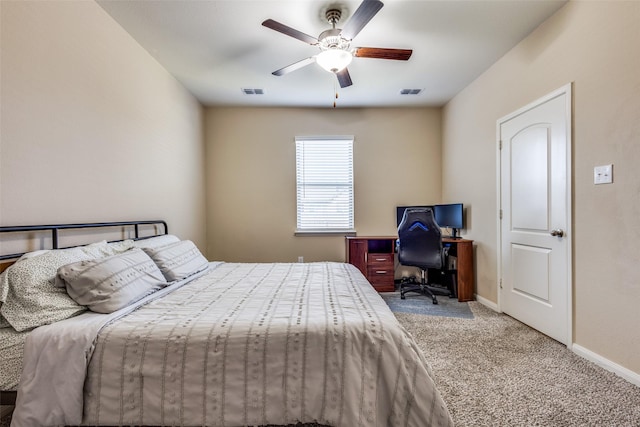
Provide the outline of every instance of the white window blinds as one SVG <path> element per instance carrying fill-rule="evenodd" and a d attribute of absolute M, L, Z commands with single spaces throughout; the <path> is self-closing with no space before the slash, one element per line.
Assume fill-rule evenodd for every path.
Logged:
<path fill-rule="evenodd" d="M 297 191 L 297 232 L 354 232 L 353 163 L 353 136 L 347 137 L 296 137 L 296 169 Z"/>

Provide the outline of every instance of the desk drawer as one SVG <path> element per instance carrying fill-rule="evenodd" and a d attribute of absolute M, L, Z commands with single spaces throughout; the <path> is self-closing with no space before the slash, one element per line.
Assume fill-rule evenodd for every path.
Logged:
<path fill-rule="evenodd" d="M 370 268 L 374 266 L 379 266 L 384 265 L 385 267 L 390 266 L 389 268 L 393 268 L 394 254 L 390 253 L 367 253 L 367 266 Z"/>
<path fill-rule="evenodd" d="M 370 282 L 378 292 L 394 291 L 394 255 L 391 253 L 368 253 L 367 260 L 367 277 Z"/>
<path fill-rule="evenodd" d="M 376 291 L 381 292 L 392 292 L 395 290 L 394 279 L 393 271 L 386 270 L 377 270 L 369 270 L 367 278 Z"/>
<path fill-rule="evenodd" d="M 367 277 L 372 284 L 383 284 L 388 285 L 386 284 L 394 285 L 394 273 L 393 269 L 385 269 L 373 268 L 369 267 Z"/>
<path fill-rule="evenodd" d="M 369 281 L 378 292 L 390 292 L 394 291 L 394 273 L 393 254 L 389 254 L 369 253 L 367 261 L 367 277 Z"/>

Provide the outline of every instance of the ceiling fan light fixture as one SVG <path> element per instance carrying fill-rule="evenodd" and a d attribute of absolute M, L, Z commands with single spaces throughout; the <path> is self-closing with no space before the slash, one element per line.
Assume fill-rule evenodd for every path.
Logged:
<path fill-rule="evenodd" d="M 340 49 L 326 49 L 316 56 L 316 62 L 324 69 L 329 72 L 336 73 L 340 72 L 350 64 L 353 58 L 352 54 L 348 51 Z"/>

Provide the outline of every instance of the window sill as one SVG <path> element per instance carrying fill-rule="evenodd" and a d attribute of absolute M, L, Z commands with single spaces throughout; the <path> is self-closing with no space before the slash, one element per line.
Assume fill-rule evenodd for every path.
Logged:
<path fill-rule="evenodd" d="M 334 230 L 330 229 L 318 229 L 314 230 L 297 230 L 294 232 L 294 236 L 318 236 L 335 235 L 352 236 L 356 236 L 356 230 L 352 229 L 351 230 L 337 229 Z"/>

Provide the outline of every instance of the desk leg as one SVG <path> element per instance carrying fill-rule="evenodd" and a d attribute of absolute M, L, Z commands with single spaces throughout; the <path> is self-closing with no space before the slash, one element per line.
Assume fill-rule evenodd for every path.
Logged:
<path fill-rule="evenodd" d="M 462 302 L 473 301 L 474 281 L 473 250 L 473 246 L 471 241 L 467 242 L 461 242 L 457 243 L 457 269 L 458 301 Z"/>

